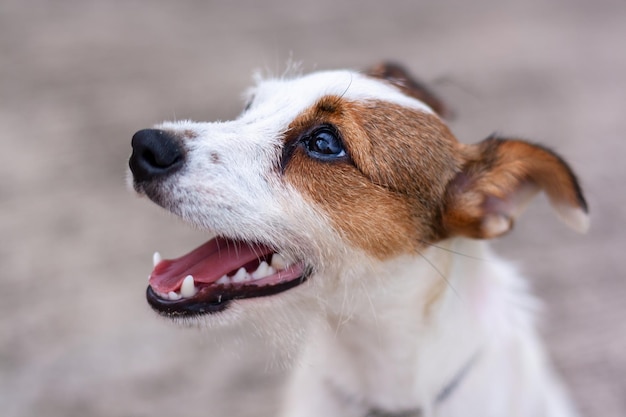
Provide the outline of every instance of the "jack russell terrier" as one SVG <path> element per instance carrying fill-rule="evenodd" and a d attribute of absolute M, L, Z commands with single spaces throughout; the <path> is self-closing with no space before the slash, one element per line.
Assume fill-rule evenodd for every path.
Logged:
<path fill-rule="evenodd" d="M 546 356 L 534 325 L 536 302 L 513 267 L 490 252 L 484 240 L 504 235 L 536 192 L 544 191 L 560 219 L 581 233 L 588 228 L 587 206 L 574 173 L 557 153 L 521 140 L 492 136 L 472 146 L 458 142 L 442 119 L 447 107 L 397 65 L 381 64 L 364 73 L 341 70 L 259 81 L 248 93 L 248 105 L 234 121 L 209 123 L 171 122 L 137 132 L 132 139 L 133 152 L 129 162 L 134 190 L 188 222 L 210 233 L 214 238 L 179 259 L 166 260 L 156 253 L 147 291 L 147 302 L 160 314 L 187 322 L 201 321 L 212 324 L 247 321 L 274 338 L 303 341 L 281 413 L 286 417 L 515 417 L 570 417 L 576 415 Z"/>

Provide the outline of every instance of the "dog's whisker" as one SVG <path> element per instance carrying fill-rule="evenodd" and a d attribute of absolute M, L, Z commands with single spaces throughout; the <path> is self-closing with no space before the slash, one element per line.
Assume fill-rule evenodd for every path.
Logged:
<path fill-rule="evenodd" d="M 447 248 L 444 247 L 425 240 L 419 240 L 419 242 L 430 247 L 457 255 L 470 259 L 472 259 L 483 262 L 489 262 L 492 260 L 491 259 L 475 256 L 464 253 Z"/>
<path fill-rule="evenodd" d="M 341 103 L 341 101 L 347 93 L 351 86 L 352 86 L 353 80 L 353 75 L 354 74 L 350 73 L 350 79 L 347 86 L 345 88 L 343 92 L 337 96 L 336 101 L 336 103 Z"/>
<path fill-rule="evenodd" d="M 458 298 L 462 298 L 459 293 L 456 289 L 452 284 L 448 278 L 431 260 L 426 257 L 424 253 L 418 250 L 417 253 L 418 251 L 419 256 L 427 262 L 433 269 L 438 275 L 440 277 L 444 280 L 447 285 L 454 293 Z"/>
<path fill-rule="evenodd" d="M 376 333 L 380 339 L 377 341 L 381 342 L 380 338 L 381 336 L 380 332 L 378 330 L 380 330 L 380 324 L 378 318 L 378 311 L 375 306 L 372 298 L 370 293 L 366 287 L 365 289 L 365 283 L 361 282 L 360 283 L 362 290 L 367 298 L 374 322 L 375 329 L 377 329 Z"/>

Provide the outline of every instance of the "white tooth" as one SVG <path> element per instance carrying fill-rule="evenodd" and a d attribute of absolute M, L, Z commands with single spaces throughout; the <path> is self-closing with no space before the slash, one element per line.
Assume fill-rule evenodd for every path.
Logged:
<path fill-rule="evenodd" d="M 189 276 L 186 276 L 181 286 L 180 293 L 183 298 L 187 298 L 191 297 L 196 294 L 197 290 L 194 284 L 194 280 L 192 275 L 187 275 Z"/>
<path fill-rule="evenodd" d="M 174 301 L 179 300 L 182 298 L 181 294 L 179 294 L 173 291 L 171 291 L 168 293 L 168 297 L 169 299 Z"/>
<path fill-rule="evenodd" d="M 153 267 L 156 267 L 162 260 L 162 258 L 159 252 L 155 252 L 153 255 Z"/>
<path fill-rule="evenodd" d="M 284 259 L 280 254 L 276 253 L 272 256 L 271 262 L 271 266 L 276 270 L 280 270 L 284 269 L 287 265 Z"/>
<path fill-rule="evenodd" d="M 269 266 L 267 272 L 266 276 L 270 276 L 275 274 L 277 272 L 275 268 L 271 266 Z"/>
<path fill-rule="evenodd" d="M 220 284 L 225 285 L 230 283 L 230 280 L 227 275 L 223 275 L 217 282 L 216 280 L 216 284 Z"/>
<path fill-rule="evenodd" d="M 255 279 L 259 279 L 268 276 L 268 270 L 269 266 L 268 265 L 264 260 L 259 266 L 256 271 L 255 270 L 252 274 L 252 278 Z"/>
<path fill-rule="evenodd" d="M 232 279 L 232 281 L 237 283 L 245 281 L 248 279 L 248 275 L 245 269 L 246 268 L 241 267 L 231 279 Z"/>

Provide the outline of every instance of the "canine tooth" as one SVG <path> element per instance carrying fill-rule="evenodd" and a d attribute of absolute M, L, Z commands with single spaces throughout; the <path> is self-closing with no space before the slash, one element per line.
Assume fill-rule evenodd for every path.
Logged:
<path fill-rule="evenodd" d="M 284 259 L 280 254 L 276 253 L 272 256 L 271 262 L 271 266 L 276 270 L 280 270 L 284 269 L 287 265 Z"/>
<path fill-rule="evenodd" d="M 223 284 L 221 285 L 229 284 L 230 282 L 230 280 L 227 275 L 223 275 L 220 279 L 216 281 L 216 284 Z"/>
<path fill-rule="evenodd" d="M 257 270 L 252 273 L 252 278 L 255 279 L 259 279 L 268 276 L 268 268 L 269 268 L 268 264 L 264 261 L 263 262 L 262 261 L 257 269 Z"/>
<path fill-rule="evenodd" d="M 270 266 L 269 265 L 267 271 L 266 276 L 270 276 L 275 274 L 277 271 L 274 267 Z"/>
<path fill-rule="evenodd" d="M 177 293 L 173 291 L 171 291 L 168 293 L 168 297 L 169 299 L 174 301 L 179 300 L 182 298 L 182 295 Z"/>
<path fill-rule="evenodd" d="M 180 293 L 183 298 L 187 298 L 191 297 L 196 294 L 197 289 L 195 287 L 194 280 L 192 275 L 187 275 L 183 281 L 181 286 Z"/>
<path fill-rule="evenodd" d="M 231 279 L 232 279 L 232 281 L 237 283 L 242 282 L 247 280 L 248 275 L 245 269 L 246 268 L 241 267 Z"/>
<path fill-rule="evenodd" d="M 154 252 L 153 257 L 153 267 L 156 267 L 162 260 L 162 258 L 159 252 Z"/>

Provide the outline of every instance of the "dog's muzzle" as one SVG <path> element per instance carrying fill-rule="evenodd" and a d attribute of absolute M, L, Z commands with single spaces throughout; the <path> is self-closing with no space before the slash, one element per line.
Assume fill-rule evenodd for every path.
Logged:
<path fill-rule="evenodd" d="M 274 249 L 258 241 L 243 241 L 229 236 L 217 236 L 194 250 L 176 259 L 163 259 L 155 253 L 146 296 L 149 303 L 160 314 L 172 317 L 192 316 L 222 312 L 235 300 L 272 296 L 284 292 L 305 282 L 312 271 L 303 261 L 286 259 Z M 154 129 L 146 129 L 136 132 L 132 139 L 132 154 L 129 161 L 136 191 L 170 211 L 177 213 L 172 204 L 171 188 L 176 179 L 173 174 L 180 171 L 185 163 L 186 150 L 180 138 L 167 131 Z"/>

